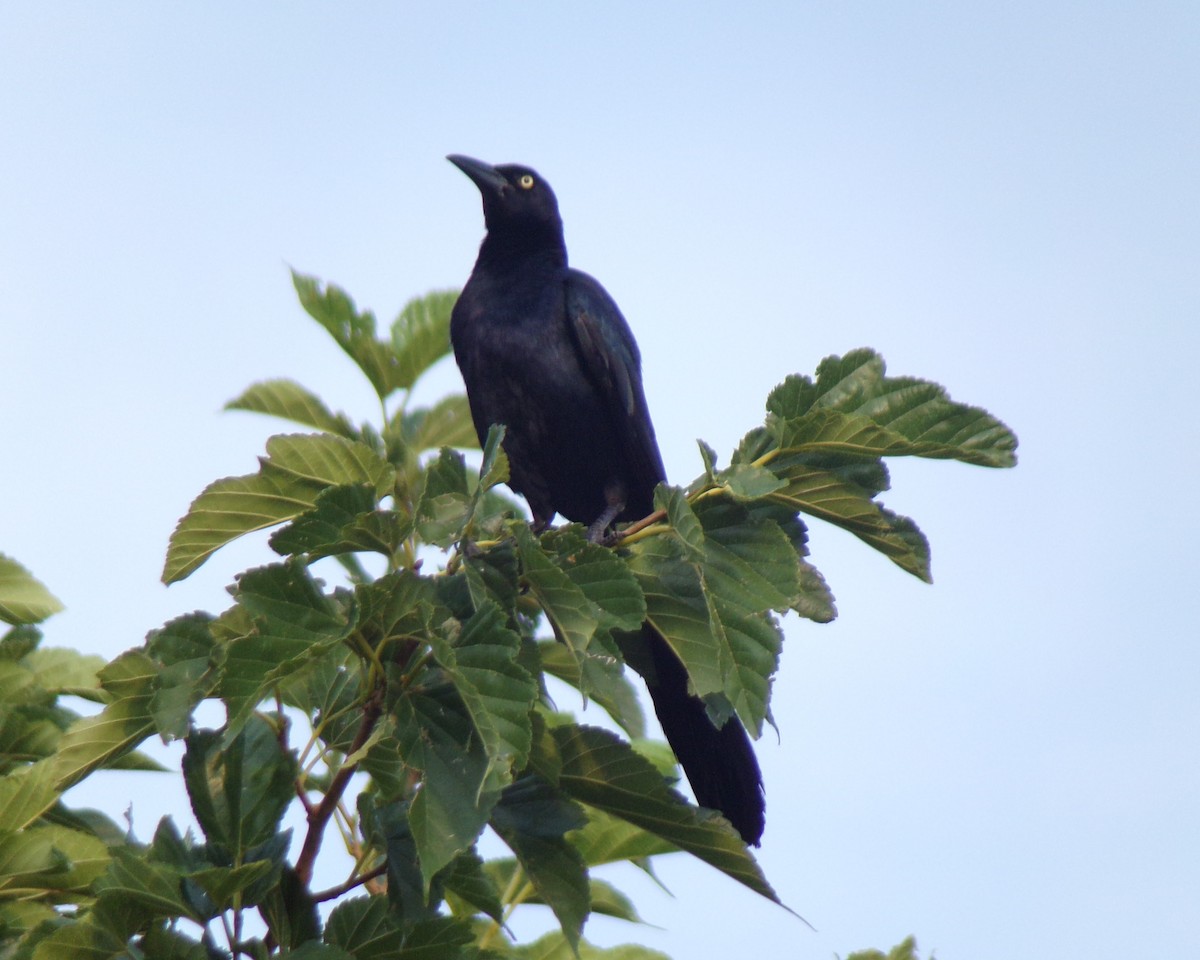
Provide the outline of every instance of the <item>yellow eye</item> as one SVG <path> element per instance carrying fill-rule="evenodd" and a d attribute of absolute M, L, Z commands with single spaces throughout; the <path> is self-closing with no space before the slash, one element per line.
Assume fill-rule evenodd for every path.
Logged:
<path fill-rule="evenodd" d="M 534 177 L 528 174 L 524 174 L 519 177 L 518 184 L 521 188 L 527 190 L 532 188 L 534 184 Z"/>

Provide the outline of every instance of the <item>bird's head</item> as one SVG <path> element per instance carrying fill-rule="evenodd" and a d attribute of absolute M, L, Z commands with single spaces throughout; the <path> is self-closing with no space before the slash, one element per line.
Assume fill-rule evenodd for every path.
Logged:
<path fill-rule="evenodd" d="M 486 225 L 490 234 L 502 235 L 515 233 L 532 234 L 547 233 L 561 240 L 562 224 L 555 195 L 549 184 L 535 171 L 528 167 L 515 164 L 491 165 L 463 155 L 453 154 L 446 158 L 471 179 L 481 193 Z"/>

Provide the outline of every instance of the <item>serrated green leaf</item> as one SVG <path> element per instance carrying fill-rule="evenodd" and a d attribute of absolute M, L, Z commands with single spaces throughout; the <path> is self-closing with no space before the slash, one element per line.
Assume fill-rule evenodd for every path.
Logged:
<path fill-rule="evenodd" d="M 293 283 L 302 306 L 311 317 L 321 324 L 366 376 L 381 400 L 403 385 L 399 359 L 391 345 L 380 340 L 376 334 L 376 319 L 371 311 L 359 312 L 351 298 L 337 286 L 328 283 L 323 290 L 317 278 L 301 274 L 292 270 Z"/>
<path fill-rule="evenodd" d="M 628 679 L 621 661 L 606 654 L 589 654 L 581 661 L 571 655 L 565 646 L 557 641 L 539 641 L 538 649 L 542 667 L 546 673 L 560 679 L 579 690 L 606 711 L 613 720 L 631 737 L 637 738 L 645 735 L 645 721 L 638 690 Z"/>
<path fill-rule="evenodd" d="M 205 918 L 197 914 L 182 893 L 182 877 L 177 870 L 165 864 L 151 862 L 130 848 L 117 848 L 112 851 L 112 860 L 105 874 L 96 880 L 94 889 L 102 902 L 107 901 L 122 912 L 135 914 L 144 920 L 156 917 L 170 918 L 185 917 L 202 923 Z"/>
<path fill-rule="evenodd" d="M 479 444 L 466 396 L 461 394 L 455 394 L 444 398 L 429 408 L 420 408 L 401 413 L 400 427 L 405 444 L 412 451 L 416 453 L 448 447 L 477 449 Z"/>
<path fill-rule="evenodd" d="M 132 650 L 123 654 L 100 670 L 101 683 L 112 699 L 99 715 L 78 720 L 63 734 L 56 754 L 41 762 L 51 767 L 56 788 L 64 791 L 98 768 L 112 766 L 155 732 L 150 704 L 158 669 L 152 660 L 140 651 Z"/>
<path fill-rule="evenodd" d="M 611 550 L 584 539 L 578 527 L 571 525 L 542 535 L 541 544 L 550 552 L 555 563 L 580 590 L 591 604 L 602 629 L 630 630 L 637 629 L 646 616 L 645 601 L 637 580 L 620 557 Z"/>
<path fill-rule="evenodd" d="M 739 500 L 758 500 L 781 488 L 786 482 L 766 468 L 747 463 L 736 463 L 713 478 L 715 482 L 723 487 L 730 495 Z"/>
<path fill-rule="evenodd" d="M 446 548 L 459 539 L 472 507 L 466 464 L 462 453 L 443 447 L 438 457 L 425 467 L 420 495 L 415 513 L 416 527 L 420 538 L 426 543 Z"/>
<path fill-rule="evenodd" d="M 0 778 L 0 831 L 17 831 L 26 827 L 52 807 L 57 801 L 60 792 L 56 787 L 56 772 L 50 761 L 46 760 L 31 765 L 19 767 Z"/>
<path fill-rule="evenodd" d="M 354 627 L 353 613 L 326 596 L 303 563 L 294 560 L 250 570 L 239 576 L 235 594 L 238 604 L 254 617 L 255 631 L 230 642 L 227 647 L 221 691 L 230 706 L 229 730 L 234 733 L 248 714 L 277 683 L 292 676 L 306 663 L 314 662 L 342 643 Z"/>
<path fill-rule="evenodd" d="M 352 440 L 360 439 L 359 433 L 343 414 L 334 414 L 319 397 L 293 380 L 282 378 L 256 383 L 225 405 L 225 410 L 239 410 L 264 414 L 290 420 L 299 424 L 339 435 Z"/>
<path fill-rule="evenodd" d="M 159 734 L 165 738 L 182 738 L 188 731 L 193 709 L 213 690 L 217 675 L 214 659 L 216 648 L 211 629 L 212 618 L 208 614 L 196 613 L 174 619 L 147 636 L 147 651 L 160 666 L 150 704 L 150 711 Z"/>
<path fill-rule="evenodd" d="M 422 784 L 411 804 L 409 818 L 426 884 L 460 853 L 474 844 L 509 777 L 488 755 L 476 731 L 472 717 L 455 689 L 447 682 L 423 690 L 413 687 L 395 706 L 396 740 L 406 764 L 423 773 Z"/>
<path fill-rule="evenodd" d="M 395 372 L 389 381 L 394 388 L 411 388 L 420 376 L 438 360 L 449 353 L 451 348 L 449 330 L 451 313 L 458 296 L 458 291 L 437 291 L 415 298 L 407 303 L 393 324 L 391 331 L 391 345 L 397 361 Z"/>
<path fill-rule="evenodd" d="M 817 517 L 849 531 L 886 556 L 903 569 L 926 581 L 931 580 L 928 543 L 913 521 L 888 511 L 865 495 L 861 488 L 847 482 L 828 470 L 814 468 L 797 459 L 782 457 L 771 463 L 771 469 L 787 481 L 787 485 L 770 495 L 770 500 L 788 507 L 794 511 Z"/>
<path fill-rule="evenodd" d="M 168 584 L 187 577 L 221 546 L 243 535 L 297 518 L 314 507 L 321 492 L 333 486 L 367 484 L 382 496 L 394 482 L 394 468 L 368 446 L 329 434 L 278 435 L 267 440 L 267 458 L 260 458 L 260 469 L 257 474 L 221 479 L 209 485 L 193 502 L 170 538 L 162 579 Z"/>
<path fill-rule="evenodd" d="M 853 452 L 957 459 L 982 466 L 1009 467 L 1015 464 L 1016 437 L 1004 424 L 980 408 L 954 402 L 939 384 L 907 377 L 886 377 L 884 360 L 873 350 L 860 349 L 841 357 L 829 356 L 819 364 L 815 385 L 803 377 L 791 377 L 773 391 L 768 400 L 769 422 L 785 447 L 804 445 Z"/>
<path fill-rule="evenodd" d="M 537 599 L 559 640 L 563 642 L 576 660 L 582 663 L 588 647 L 600 624 L 600 615 L 581 588 L 572 581 L 543 549 L 523 522 L 513 525 L 522 566 L 522 577 Z"/>
<path fill-rule="evenodd" d="M 661 837 L 715 867 L 760 895 L 782 905 L 743 842 L 726 822 L 720 819 L 702 819 L 698 810 L 685 802 L 680 795 L 669 789 L 655 767 L 612 734 L 596 728 L 565 725 L 552 730 L 563 761 L 560 783 L 565 792 L 584 803 L 621 818 Z"/>
<path fill-rule="evenodd" d="M 514 853 L 541 901 L 551 907 L 568 941 L 577 947 L 589 910 L 589 887 L 586 865 L 579 853 L 565 838 L 565 834 L 582 826 L 587 819 L 581 808 L 538 777 L 525 777 L 508 786 L 492 813 L 491 825 Z"/>
<path fill-rule="evenodd" d="M 458 855 L 452 863 L 440 877 L 447 893 L 447 898 L 455 914 L 461 916 L 471 916 L 477 912 L 481 912 L 498 923 L 502 922 L 504 909 L 498 888 L 484 868 L 484 862 L 473 847 Z M 456 897 L 464 904 L 465 908 L 459 908 L 455 901 Z"/>
<path fill-rule="evenodd" d="M 212 960 L 212 956 L 202 944 L 162 921 L 157 921 L 141 940 L 139 946 L 145 957 L 155 960 Z"/>
<path fill-rule="evenodd" d="M 369 849 L 383 854 L 386 860 L 387 895 L 390 906 L 390 916 L 405 927 L 438 915 L 437 907 L 441 897 L 440 882 L 446 871 L 440 873 L 434 882 L 432 891 L 427 890 L 420 866 L 415 841 L 408 817 L 409 801 L 383 802 L 364 793 L 358 797 L 359 820 L 363 837 Z"/>
<path fill-rule="evenodd" d="M 354 552 L 374 552 L 390 558 L 400 543 L 411 534 L 412 519 L 396 511 L 376 509 L 377 496 L 369 485 L 332 486 L 318 495 L 314 508 L 271 536 L 268 544 L 279 554 L 306 554 L 310 560 L 336 554 Z"/>
<path fill-rule="evenodd" d="M 92 922 L 80 921 L 61 926 L 44 939 L 40 940 L 31 955 L 31 960 L 115 960 L 125 954 L 126 945 L 122 938 Z"/>
<path fill-rule="evenodd" d="M 233 905 L 234 897 L 240 894 L 272 873 L 279 865 L 266 860 L 255 860 L 235 867 L 212 867 L 194 871 L 189 874 L 189 879 L 198 884 L 205 892 L 218 910 L 228 909 Z"/>
<path fill-rule="evenodd" d="M 23 663 L 33 672 L 35 680 L 42 690 L 52 694 L 80 696 L 93 701 L 99 699 L 99 673 L 106 661 L 100 656 L 82 653 L 68 648 L 43 647 L 32 651 L 24 658 Z"/>
<path fill-rule="evenodd" d="M 673 537 L 650 537 L 631 546 L 628 562 L 629 568 L 639 580 L 647 605 L 647 619 L 675 651 L 687 669 L 696 694 L 701 697 L 724 693 L 725 675 L 731 664 L 724 638 L 719 635 L 720 623 L 713 621 L 712 599 L 705 594 L 699 565 L 684 559 L 682 544 Z"/>
<path fill-rule="evenodd" d="M 655 508 L 665 510 L 672 533 L 679 542 L 687 559 L 694 561 L 702 558 L 704 551 L 704 535 L 701 527 L 683 490 L 677 487 L 661 484 L 655 489 L 654 502 Z"/>
<path fill-rule="evenodd" d="M 587 825 L 572 834 L 570 840 L 590 867 L 613 862 L 629 861 L 641 866 L 648 866 L 650 857 L 678 851 L 676 846 L 659 836 L 619 817 L 610 815 L 598 809 L 589 809 Z M 675 764 L 673 755 L 670 762 L 674 768 Z"/>
<path fill-rule="evenodd" d="M 183 762 L 183 773 L 193 811 L 210 843 L 219 844 L 237 864 L 246 859 L 247 852 L 272 838 L 284 811 L 295 796 L 295 784 L 298 768 L 294 755 L 282 749 L 277 730 L 262 717 L 251 716 L 239 734 L 227 741 L 222 731 L 197 730 L 189 734 Z"/>
<path fill-rule="evenodd" d="M 328 943 L 345 950 L 358 960 L 454 960 L 462 955 L 458 949 L 475 938 L 465 923 L 452 918 L 439 918 L 403 928 L 390 914 L 387 897 L 375 896 L 353 898 L 338 905 L 332 912 L 326 925 L 325 938 Z"/>
<path fill-rule="evenodd" d="M 31 956 L 33 945 L 23 936 L 41 924 L 51 927 L 60 922 L 60 913 L 50 905 L 39 901 L 0 901 L 0 940 L 10 952 L 6 953 L 6 959 L 19 960 L 22 954 L 12 950 L 12 942 L 20 940 L 21 947 L 26 948 L 25 956 Z"/>
<path fill-rule="evenodd" d="M 33 890 L 56 893 L 83 889 L 106 869 L 110 858 L 106 845 L 95 837 L 59 825 L 38 825 L 16 833 L 0 835 L 0 898 L 17 888 L 25 897 Z"/>
<path fill-rule="evenodd" d="M 62 603 L 39 581 L 15 560 L 0 553 L 0 621 L 15 625 L 38 623 L 63 609 Z"/>
<path fill-rule="evenodd" d="M 525 765 L 530 747 L 530 712 L 539 694 L 536 682 L 517 660 L 521 643 L 520 636 L 506 627 L 506 616 L 496 603 L 488 602 L 479 607 L 452 638 L 434 632 L 429 638 L 433 654 L 456 688 L 492 763 L 504 768 L 520 769 Z"/>
<path fill-rule="evenodd" d="M 557 931 L 542 936 L 532 943 L 508 948 L 504 955 L 515 960 L 671 960 L 665 953 L 640 945 L 623 945 L 607 948 L 597 947 L 585 941 L 581 941 L 576 949 L 563 937 L 562 933 Z"/>

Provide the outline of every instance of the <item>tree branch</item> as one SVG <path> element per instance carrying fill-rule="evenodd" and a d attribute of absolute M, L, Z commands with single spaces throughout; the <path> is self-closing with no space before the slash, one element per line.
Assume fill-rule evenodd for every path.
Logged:
<path fill-rule="evenodd" d="M 306 888 L 311 880 L 316 858 L 322 842 L 324 830 L 335 811 L 356 769 L 358 764 L 345 764 L 336 773 L 320 803 L 308 811 L 309 828 L 295 868 L 297 879 Z M 348 756 L 356 753 L 367 741 L 382 712 L 382 687 L 377 687 L 364 704 L 362 721 L 348 752 Z"/>

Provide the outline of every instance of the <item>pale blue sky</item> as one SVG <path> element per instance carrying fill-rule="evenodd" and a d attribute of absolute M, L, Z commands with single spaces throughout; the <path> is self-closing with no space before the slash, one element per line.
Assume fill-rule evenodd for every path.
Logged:
<path fill-rule="evenodd" d="M 773 704 L 781 735 L 760 742 L 769 806 L 761 863 L 780 893 L 818 932 L 684 857 L 662 864 L 672 900 L 631 871 L 620 875 L 655 930 L 595 919 L 587 934 L 598 942 L 643 941 L 680 959 L 737 956 L 822 958 L 915 935 L 941 958 L 1190 956 L 1200 951 L 1200 666 L 1195 511 L 1200 214 L 1200 7 L 1191 1 L 1127 3 L 457 4 L 6 4 L 0 40 L 0 549 L 34 570 L 69 606 L 47 625 L 49 642 L 114 656 L 173 614 L 224 607 L 231 575 L 270 556 L 261 538 L 223 551 L 189 581 L 166 590 L 157 582 L 168 534 L 192 498 L 215 477 L 249 472 L 276 422 L 217 411 L 254 379 L 291 375 L 360 419 L 376 415 L 368 390 L 293 301 L 286 265 L 338 282 L 387 321 L 410 295 L 464 282 L 483 231 L 477 192 L 442 156 L 451 152 L 534 165 L 556 186 L 574 264 L 598 276 L 622 306 L 642 345 L 648 396 L 670 476 L 685 483 L 701 469 L 693 440 L 702 436 L 726 456 L 781 377 L 863 344 L 880 349 L 894 373 L 925 376 L 1005 419 L 1022 438 L 1018 470 L 998 473 L 946 463 L 897 464 L 887 505 L 918 520 L 933 542 L 936 586 L 922 586 L 838 530 L 813 529 L 814 557 L 838 596 L 841 619 L 827 628 L 792 621 Z M 137 780 L 134 822 L 144 836 L 174 802 L 151 779 Z M 109 774 L 98 802 L 119 813 L 135 788 Z M 430 399 L 459 383 L 449 364 L 425 385 Z"/>

